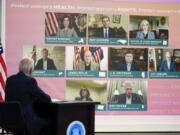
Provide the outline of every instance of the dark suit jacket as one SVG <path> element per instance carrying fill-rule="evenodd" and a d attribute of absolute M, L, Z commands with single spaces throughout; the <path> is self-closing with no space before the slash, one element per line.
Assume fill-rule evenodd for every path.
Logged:
<path fill-rule="evenodd" d="M 47 61 L 47 70 L 56 70 L 56 67 L 53 60 L 48 58 Z M 35 67 L 35 70 L 43 70 L 43 59 L 39 59 Z"/>
<path fill-rule="evenodd" d="M 139 95 L 135 93 L 132 93 L 132 100 L 131 104 L 143 104 L 142 96 Z M 126 94 L 121 94 L 120 96 L 119 94 L 118 101 L 117 103 L 120 104 L 126 104 Z"/>
<path fill-rule="evenodd" d="M 117 65 L 117 70 L 123 71 L 127 71 L 127 66 L 125 62 L 119 62 Z M 139 65 L 138 65 L 134 63 L 132 63 L 131 66 L 131 71 L 139 71 Z"/>
<path fill-rule="evenodd" d="M 96 32 L 96 37 L 100 38 L 104 38 L 104 31 L 103 27 L 99 28 L 98 28 Z M 116 34 L 115 35 L 115 31 L 111 28 L 109 26 L 108 38 L 114 38 Z"/>
<path fill-rule="evenodd" d="M 167 62 L 168 61 L 163 61 L 161 64 L 160 68 L 160 72 L 176 72 L 176 62 L 174 61 L 173 60 L 170 64 L 170 69 L 168 69 Z"/>
<path fill-rule="evenodd" d="M 41 127 L 45 124 L 36 114 L 33 104 L 37 101 L 46 103 L 51 102 L 51 100 L 50 96 L 45 93 L 39 88 L 35 79 L 31 77 L 27 76 L 22 72 L 19 72 L 19 73 L 8 78 L 6 84 L 6 90 L 5 101 L 16 101 L 20 102 L 24 116 L 26 121 L 28 132 L 29 133 L 32 135 L 39 135 Z"/>

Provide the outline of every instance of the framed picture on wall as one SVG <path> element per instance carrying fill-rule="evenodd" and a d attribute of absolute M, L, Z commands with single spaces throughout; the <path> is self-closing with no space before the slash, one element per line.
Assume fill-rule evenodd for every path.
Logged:
<path fill-rule="evenodd" d="M 174 56 L 180 58 L 180 49 L 174 49 Z"/>
<path fill-rule="evenodd" d="M 113 15 L 113 23 L 120 23 L 121 17 L 121 15 Z"/>

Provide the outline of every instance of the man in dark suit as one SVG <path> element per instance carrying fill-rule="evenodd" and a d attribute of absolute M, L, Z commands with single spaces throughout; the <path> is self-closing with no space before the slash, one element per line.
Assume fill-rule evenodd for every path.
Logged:
<path fill-rule="evenodd" d="M 98 28 L 96 32 L 96 37 L 101 38 L 105 38 L 106 39 L 110 38 L 114 38 L 115 36 L 116 35 L 114 30 L 110 27 L 109 28 L 110 18 L 107 16 L 103 16 L 102 21 L 102 23 L 103 27 Z"/>
<path fill-rule="evenodd" d="M 167 53 L 166 51 L 166 60 L 161 63 L 160 70 L 158 71 L 163 72 L 176 72 L 176 62 L 172 60 L 172 53 L 168 51 Z"/>
<path fill-rule="evenodd" d="M 38 117 L 35 110 L 34 109 L 34 104 L 35 102 L 42 103 L 47 103 L 51 102 L 51 100 L 50 96 L 43 92 L 39 87 L 35 79 L 31 77 L 34 67 L 34 63 L 32 60 L 25 58 L 20 61 L 19 68 L 19 73 L 18 73 L 15 75 L 13 75 L 7 79 L 6 86 L 5 102 L 6 101 L 15 101 L 19 102 L 22 108 L 22 111 L 24 115 L 27 129 L 28 135 L 38 135 L 42 134 L 45 135 L 49 135 L 49 131 L 51 130 L 48 130 L 49 125 L 48 121 L 42 118 Z M 19 135 L 20 134 L 15 132 L 15 134 Z"/>
<path fill-rule="evenodd" d="M 143 104 L 143 100 L 142 96 L 132 92 L 133 88 L 132 89 L 132 84 L 130 83 L 125 83 L 124 89 L 125 87 L 125 93 L 119 95 L 117 99 L 117 103 L 120 104 Z"/>
<path fill-rule="evenodd" d="M 117 70 L 124 71 L 139 71 L 140 69 L 139 70 L 139 65 L 134 62 L 133 59 L 133 54 L 129 52 L 128 51 L 125 55 L 125 61 L 121 62 L 120 61 L 117 65 Z"/>
<path fill-rule="evenodd" d="M 45 47 L 42 51 L 42 54 L 43 58 L 39 59 L 35 67 L 35 70 L 56 70 L 56 67 L 53 60 L 49 58 L 48 57 L 48 51 Z"/>

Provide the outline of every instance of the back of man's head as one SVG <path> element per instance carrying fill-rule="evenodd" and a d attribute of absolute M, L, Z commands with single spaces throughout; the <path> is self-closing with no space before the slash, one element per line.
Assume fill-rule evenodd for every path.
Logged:
<path fill-rule="evenodd" d="M 19 71 L 24 73 L 29 76 L 31 76 L 34 69 L 34 64 L 33 60 L 26 58 L 24 58 L 20 61 L 19 66 Z"/>

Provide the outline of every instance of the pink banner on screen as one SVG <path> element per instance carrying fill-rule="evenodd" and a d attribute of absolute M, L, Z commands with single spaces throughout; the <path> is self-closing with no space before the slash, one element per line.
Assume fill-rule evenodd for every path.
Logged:
<path fill-rule="evenodd" d="M 48 0 L 30 0 L 32 1 L 7 0 L 6 3 L 6 17 L 7 21 L 6 26 L 6 55 L 8 70 L 8 76 L 15 74 L 18 70 L 18 64 L 17 64 L 22 57 L 23 51 L 23 46 L 28 45 L 40 45 L 44 46 L 45 45 L 45 12 L 73 13 L 104 14 L 117 14 L 132 15 L 163 16 L 169 16 L 170 20 L 169 22 L 170 26 L 169 31 L 169 48 L 179 48 L 180 39 L 178 37 L 180 34 L 179 28 L 180 20 L 177 16 L 179 16 L 179 5 L 173 3 L 170 7 L 167 3 L 144 3 L 144 2 L 149 0 L 142 0 L 143 3 L 136 3 L 124 2 L 117 4 L 118 0 L 114 0 L 115 2 L 110 1 L 106 1 L 102 4 L 100 1 L 94 2 L 87 0 L 63 0 L 65 1 L 54 0 L 53 2 Z M 148 107 L 147 111 L 131 112 L 114 112 L 110 111 L 98 113 L 96 114 L 100 115 L 164 115 L 180 115 L 180 80 L 176 79 L 169 80 L 167 79 L 147 79 L 148 83 L 147 97 L 147 103 Z M 66 99 L 66 81 L 69 78 L 36 78 L 41 88 L 51 95 L 52 98 L 61 99 Z M 156 11 L 152 12 L 142 9 L 151 9 L 151 7 L 158 11 L 170 11 L 168 12 L 159 12 L 157 15 Z M 130 10 L 122 11 L 114 10 L 110 11 L 106 8 L 116 9 L 121 8 L 126 8 Z M 160 0 L 157 2 L 169 2 L 166 0 Z M 99 10 L 90 10 L 94 7 Z M 179 2 L 176 0 L 171 0 L 171 2 Z M 47 44 L 54 46 L 59 44 Z M 76 8 L 79 6 L 85 8 Z M 82 78 L 78 78 L 79 80 L 83 80 Z M 103 9 L 99 9 L 97 8 L 105 8 Z M 177 11 L 176 13 L 172 11 Z M 152 2 L 156 0 L 152 0 Z"/>

